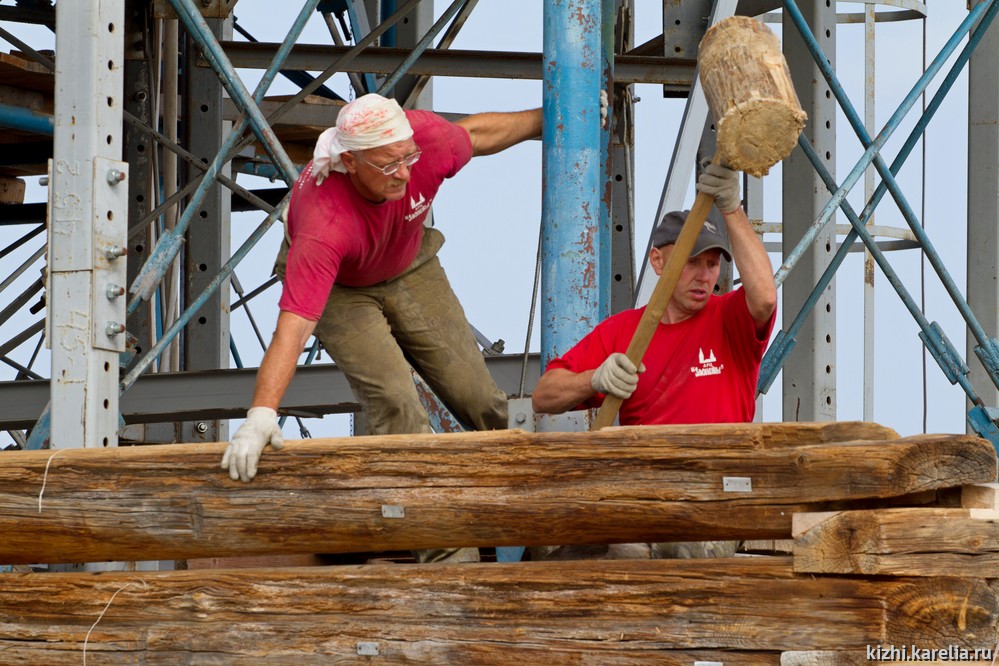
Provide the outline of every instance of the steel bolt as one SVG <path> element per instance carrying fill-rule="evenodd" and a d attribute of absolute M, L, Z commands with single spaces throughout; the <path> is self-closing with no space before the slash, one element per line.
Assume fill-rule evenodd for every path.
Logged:
<path fill-rule="evenodd" d="M 522 412 L 518 412 L 520 413 L 517 413 L 515 419 L 516 423 L 521 424 L 525 423 L 527 419 L 526 414 Z"/>
<path fill-rule="evenodd" d="M 112 337 L 124 333 L 126 329 L 125 325 L 117 322 L 108 322 L 106 328 L 106 332 L 107 336 Z"/>
<path fill-rule="evenodd" d="M 110 169 L 107 174 L 107 180 L 110 185 L 114 186 L 121 182 L 125 181 L 126 177 L 126 173 L 120 170 L 116 169 Z"/>
<path fill-rule="evenodd" d="M 105 254 L 106 258 L 110 261 L 114 261 L 119 258 L 125 256 L 127 253 L 127 247 L 121 246 L 109 246 L 105 248 Z"/>
<path fill-rule="evenodd" d="M 106 289 L 106 295 L 109 300 L 113 300 L 125 294 L 125 288 L 119 285 L 113 284 L 109 284 Z"/>
<path fill-rule="evenodd" d="M 208 425 L 204 422 L 198 422 L 195 427 L 196 431 L 201 434 L 205 434 L 208 430 Z"/>

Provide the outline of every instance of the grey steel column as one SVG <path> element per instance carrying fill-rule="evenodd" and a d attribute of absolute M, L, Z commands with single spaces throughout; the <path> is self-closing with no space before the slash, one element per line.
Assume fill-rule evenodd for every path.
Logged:
<path fill-rule="evenodd" d="M 971 56 L 969 66 L 969 112 L 967 286 L 968 303 L 988 336 L 995 337 L 999 334 L 999 238 L 999 29 L 993 24 Z M 987 406 L 996 407 L 999 395 L 986 373 L 976 364 L 970 377 L 971 383 Z M 969 331 L 967 335 L 967 359 L 975 358 L 974 349 L 978 343 Z"/>
<path fill-rule="evenodd" d="M 635 292 L 634 215 L 634 85 L 615 85 L 613 96 L 610 157 L 611 173 L 611 194 L 610 313 L 616 313 L 633 307 Z M 617 0 L 614 27 L 614 53 L 625 53 L 632 48 L 634 37 L 633 13 L 631 0 Z"/>
<path fill-rule="evenodd" d="M 182 287 L 183 299 L 182 309 L 195 298 L 202 293 L 230 256 L 230 195 L 222 186 L 215 184 L 208 193 L 186 235 L 183 266 L 185 277 Z M 189 150 L 207 163 L 212 161 L 219 151 L 230 124 L 223 125 L 223 86 L 211 68 L 193 66 L 197 59 L 198 48 L 188 36 L 183 88 L 183 109 L 185 145 Z M 205 370 L 229 367 L 229 315 L 230 289 L 227 281 L 206 304 L 185 330 L 182 343 L 182 368 L 186 370 Z M 227 422 L 207 420 L 182 425 L 181 441 L 190 442 L 227 440 Z M 208 23 L 217 37 L 223 38 L 224 20 L 209 19 Z M 200 172 L 189 166 L 185 171 L 186 178 L 194 178 Z M 231 177 L 231 169 L 227 166 L 222 172 Z"/>
<path fill-rule="evenodd" d="M 833 281 L 819 301 L 798 336 L 798 343 L 783 366 L 783 420 L 788 421 L 819 421 L 834 420 L 836 416 L 835 386 L 835 285 Z M 793 24 L 785 17 L 782 30 L 784 51 L 797 92 L 808 119 L 804 132 L 824 161 L 827 169 L 835 177 L 835 103 L 830 90 Z M 826 189 L 800 149 L 796 148 L 783 163 L 782 223 L 782 241 L 785 254 L 793 248 L 810 224 L 818 217 L 828 200 Z M 782 288 L 783 323 L 785 327 L 790 325 L 834 254 L 836 247 L 834 224 L 830 223 L 818 236 L 811 250 L 806 253 Z M 828 60 L 835 66 L 836 4 L 821 0 L 808 0 L 799 6 Z"/>
<path fill-rule="evenodd" d="M 47 338 L 52 349 L 51 414 L 51 447 L 60 448 L 116 446 L 118 425 L 118 353 L 124 350 L 125 302 L 115 288 L 125 285 L 126 275 L 124 255 L 127 221 L 127 165 L 121 161 L 121 140 L 123 73 L 124 0 L 106 0 L 100 3 L 61 2 L 56 5 L 56 47 L 54 155 L 51 167 Z"/>

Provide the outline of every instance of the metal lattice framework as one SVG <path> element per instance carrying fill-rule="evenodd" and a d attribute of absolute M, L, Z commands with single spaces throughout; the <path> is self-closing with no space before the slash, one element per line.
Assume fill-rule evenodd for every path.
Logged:
<path fill-rule="evenodd" d="M 13 373 L 0 386 L 0 423 L 22 447 L 115 445 L 119 436 L 138 441 L 209 441 L 227 438 L 224 419 L 241 414 L 252 379 L 229 332 L 229 313 L 245 309 L 260 346 L 266 343 L 250 312 L 251 301 L 275 280 L 245 291 L 233 271 L 273 226 L 318 128 L 330 124 L 344 98 L 330 87 L 333 75 L 346 73 L 350 94 L 392 93 L 409 109 L 426 102 L 432 75 L 544 79 L 546 121 L 541 259 L 543 280 L 541 362 L 564 350 L 602 318 L 648 296 L 648 280 L 633 280 L 634 83 L 655 83 L 688 102 L 657 214 L 681 207 L 698 155 L 712 141 L 691 55 L 708 22 L 691 17 L 759 14 L 773 8 L 727 0 L 666 5 L 663 35 L 635 48 L 629 0 L 546 2 L 543 54 L 448 50 L 478 3 L 455 0 L 436 12 L 431 1 L 306 0 L 281 44 L 258 43 L 235 23 L 245 41 L 231 41 L 233 3 L 171 0 L 154 3 L 105 2 L 98 13 L 80 3 L 33 1 L 0 6 L 0 36 L 19 50 L 21 76 L 16 103 L 0 100 L 0 124 L 6 136 L 0 172 L 4 178 L 48 174 L 49 203 L 0 206 L 0 221 L 15 232 L 0 254 L 3 279 L 0 290 L 21 289 L 0 311 L 0 322 L 24 322 L 2 337 L 0 359 Z M 996 67 L 995 0 L 976 3 L 880 132 L 856 111 L 827 55 L 838 21 L 874 23 L 926 17 L 926 7 L 916 2 L 878 3 L 899 10 L 881 12 L 870 2 L 862 14 L 837 16 L 835 7 L 787 0 L 764 20 L 783 20 L 786 50 L 798 49 L 791 74 L 816 81 L 799 89 L 816 127 L 802 136 L 791 162 L 809 169 L 784 169 L 784 225 L 767 225 L 756 212 L 759 183 L 747 182 L 747 210 L 761 221 L 761 232 L 781 230 L 785 256 L 776 276 L 784 291 L 785 324 L 766 355 L 759 386 L 765 392 L 784 369 L 785 418 L 835 419 L 833 278 L 858 239 L 899 296 L 920 329 L 920 339 L 951 382 L 968 397 L 970 427 L 999 445 L 995 405 L 999 368 L 994 291 L 970 279 L 965 298 L 895 178 L 966 65 L 971 61 L 972 133 L 997 114 L 987 71 Z M 968 350 L 982 366 L 974 373 L 937 323 L 930 321 L 900 279 L 878 237 L 895 237 L 921 249 L 968 329 Z M 975 134 L 970 160 L 983 167 L 970 189 L 969 261 L 996 275 L 995 136 Z M 327 390 L 303 381 L 292 386 L 286 406 L 296 418 L 357 409 L 336 369 L 326 365 L 300 375 L 331 382 Z M 837 102 L 865 151 L 841 183 L 834 176 L 835 127 L 818 119 L 835 117 Z M 953 57 L 945 76 L 889 166 L 881 152 L 917 101 Z M 496 355 L 497 344 L 477 334 L 502 387 L 517 395 L 519 357 Z M 884 194 L 890 194 L 910 229 L 904 232 L 870 225 Z M 264 217 L 241 245 L 231 251 L 230 214 L 256 210 Z M 602 131 L 574 119 L 598 112 L 595 91 L 612 91 L 612 124 Z M 24 25 L 47 26 L 55 32 L 55 58 L 16 35 Z M 319 16 L 333 44 L 301 44 L 303 29 Z M 278 75 L 292 80 L 301 90 L 285 100 L 264 97 Z M 286 185 L 252 191 L 237 182 L 242 174 L 263 175 Z M 52 347 L 50 380 L 37 367 L 43 332 Z M 864 178 L 866 206 L 857 214 L 846 196 Z M 252 93 L 240 74 L 253 68 L 263 71 Z M 582 229 L 595 242 L 566 256 Z M 834 218 L 840 210 L 849 222 L 839 243 Z M 588 270 L 599 277 L 592 291 L 580 281 Z M 444 429 L 461 427 L 441 409 Z M 528 375 L 536 378 L 540 361 L 534 355 Z M 41 262 L 47 267 L 42 278 L 29 279 Z M 26 364 L 10 357 L 30 347 Z M 49 244 L 38 247 L 47 220 Z M 787 195 L 814 189 L 815 197 Z M 601 53 L 597 63 L 580 54 Z M 581 221 L 581 209 L 598 212 Z"/>

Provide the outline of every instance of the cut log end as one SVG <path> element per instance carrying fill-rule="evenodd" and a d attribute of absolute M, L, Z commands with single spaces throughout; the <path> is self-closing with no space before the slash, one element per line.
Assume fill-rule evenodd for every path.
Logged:
<path fill-rule="evenodd" d="M 801 109 L 790 106 L 783 100 L 761 99 L 752 99 L 731 107 L 717 124 L 718 132 L 717 136 L 718 148 L 722 161 L 730 167 L 747 173 L 755 177 L 761 177 L 767 174 L 772 166 L 787 157 L 796 145 L 798 136 L 805 124 L 806 115 Z"/>
<path fill-rule="evenodd" d="M 699 74 L 706 100 L 718 130 L 718 150 L 724 164 L 757 177 L 765 176 L 772 166 L 786 157 L 794 147 L 807 118 L 795 93 L 788 68 L 776 37 L 763 23 L 747 17 L 729 17 L 709 29 L 700 43 L 698 59 Z"/>

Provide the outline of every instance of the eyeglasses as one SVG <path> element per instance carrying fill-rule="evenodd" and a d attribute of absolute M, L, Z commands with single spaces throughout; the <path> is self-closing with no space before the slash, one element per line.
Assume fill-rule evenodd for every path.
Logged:
<path fill-rule="evenodd" d="M 403 166 L 409 167 L 415 164 L 421 158 L 421 150 L 417 151 L 406 156 L 402 159 L 382 166 L 373 163 L 366 159 L 359 153 L 353 153 L 357 158 L 379 171 L 385 176 L 389 176 L 394 174 Z"/>

